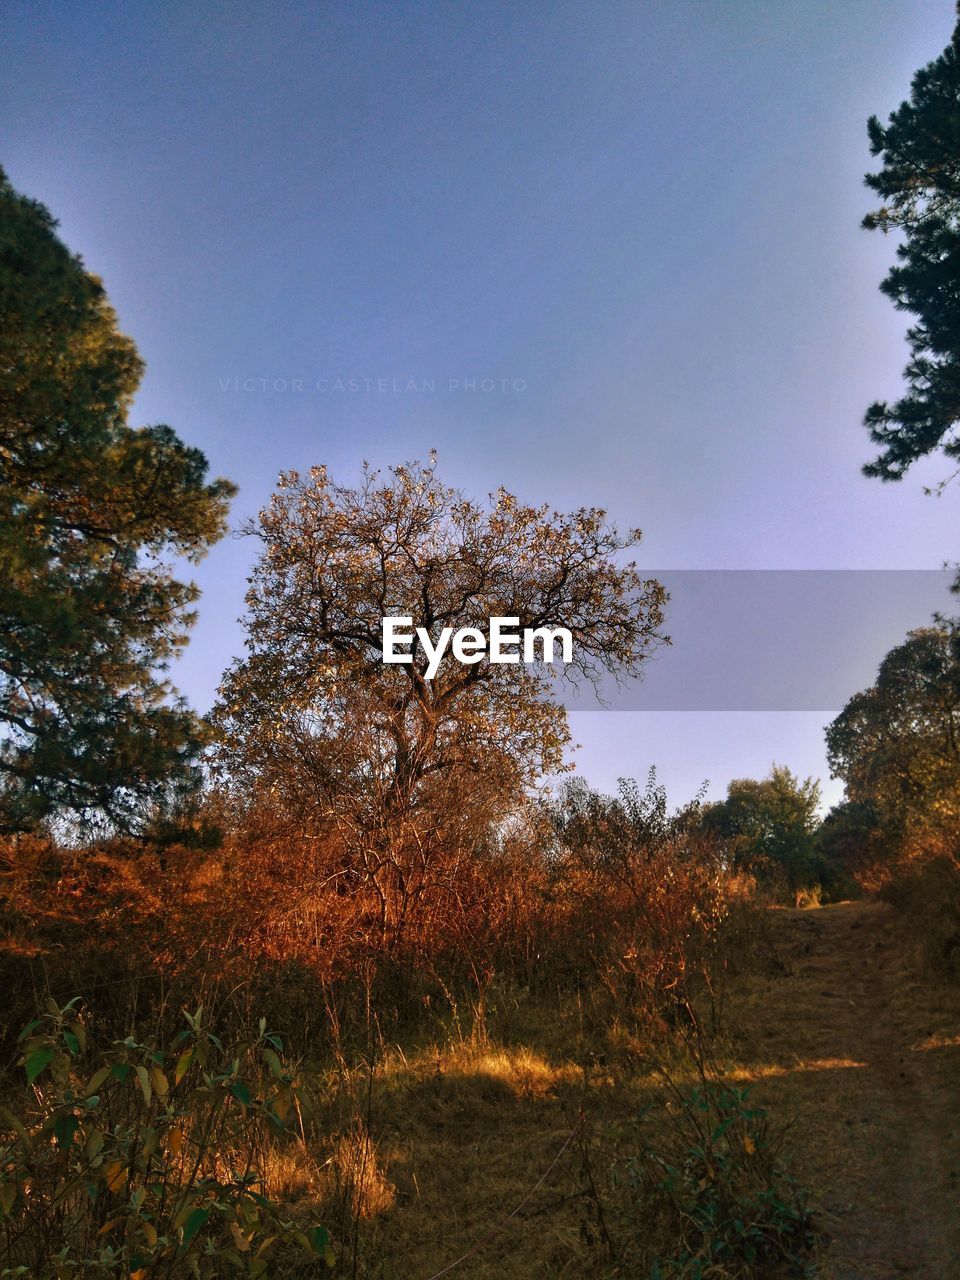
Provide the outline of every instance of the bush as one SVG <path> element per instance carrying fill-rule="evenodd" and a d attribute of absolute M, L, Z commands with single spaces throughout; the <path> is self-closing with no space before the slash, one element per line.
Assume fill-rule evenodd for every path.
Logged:
<path fill-rule="evenodd" d="M 917 953 L 917 959 L 923 967 L 942 979 L 956 978 L 960 971 L 960 856 L 954 853 L 942 852 L 892 868 L 879 894 L 897 909 L 905 930 Z"/>
<path fill-rule="evenodd" d="M 287 1117 L 298 1108 L 302 1090 L 281 1056 L 281 1044 L 261 1020 L 257 1036 L 228 1048 L 207 1028 L 200 1008 L 168 1050 L 128 1037 L 90 1058 L 85 1028 L 72 1003 L 60 1009 L 52 1000 L 46 1013 L 20 1034 L 25 1082 L 0 1114 L 0 1276 L 60 1280 L 69 1277 L 213 1277 L 235 1272 L 250 1277 L 265 1275 L 276 1254 L 284 1255 L 284 1275 L 315 1275 L 334 1262 L 327 1230 L 318 1224 L 296 1225 L 260 1192 L 266 1155 L 283 1133 Z"/>
<path fill-rule="evenodd" d="M 694 1280 L 713 1275 L 728 1280 L 805 1274 L 805 1260 L 815 1241 L 803 1194 L 778 1165 L 778 1147 L 765 1110 L 751 1103 L 749 1091 L 702 1074 L 699 1084 L 686 1090 L 670 1085 L 670 1097 L 659 1114 L 663 1136 L 657 1143 L 644 1142 L 639 1153 L 624 1160 L 626 1176 L 633 1193 L 637 1221 L 645 1233 L 637 1251 L 650 1280 Z M 672 1241 L 668 1252 L 653 1242 Z"/>
<path fill-rule="evenodd" d="M 567 926 L 564 946 L 581 969 L 595 974 L 617 1004 L 630 1008 L 636 1015 L 660 1019 L 674 1015 L 686 1002 L 689 981 L 717 936 L 728 910 L 727 874 L 720 842 L 700 829 L 697 805 L 675 813 L 669 811 L 665 792 L 652 770 L 645 789 L 624 778 L 615 797 L 601 795 L 580 784 L 568 784 L 551 811 L 556 843 L 554 883 L 557 896 L 565 905 Z"/>

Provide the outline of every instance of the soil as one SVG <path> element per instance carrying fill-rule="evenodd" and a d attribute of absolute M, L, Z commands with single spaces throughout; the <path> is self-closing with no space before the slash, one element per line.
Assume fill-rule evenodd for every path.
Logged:
<path fill-rule="evenodd" d="M 755 1082 L 754 1093 L 779 1118 L 791 1118 L 783 1153 L 794 1174 L 809 1188 L 823 1237 L 818 1273 L 825 1280 L 960 1280 L 960 994 L 954 985 L 925 980 L 898 928 L 891 908 L 873 899 L 810 910 L 771 912 L 774 961 L 767 977 L 735 989 L 741 1077 Z"/>

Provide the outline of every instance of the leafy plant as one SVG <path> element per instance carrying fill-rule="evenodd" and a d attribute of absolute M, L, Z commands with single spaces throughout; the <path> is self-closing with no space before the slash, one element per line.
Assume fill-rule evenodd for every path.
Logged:
<path fill-rule="evenodd" d="M 328 1233 L 320 1224 L 297 1225 L 260 1191 L 265 1155 L 300 1106 L 301 1088 L 282 1056 L 282 1044 L 261 1019 L 256 1036 L 228 1048 L 210 1031 L 200 1007 L 168 1049 L 127 1036 L 88 1062 L 87 1034 L 74 1001 L 60 1009 L 51 999 L 46 1013 L 20 1033 L 25 1084 L 19 1105 L 0 1109 L 0 1276 L 61 1280 L 67 1277 L 210 1277 L 233 1273 L 253 1277 L 265 1275 L 275 1255 L 284 1254 L 284 1275 L 315 1274 L 335 1264 Z"/>
<path fill-rule="evenodd" d="M 803 1193 L 778 1164 L 776 1142 L 765 1110 L 751 1102 L 749 1088 L 736 1088 L 702 1073 L 699 1085 L 683 1090 L 670 1083 L 670 1097 L 659 1119 L 665 1122 L 666 1138 L 661 1144 L 644 1144 L 640 1152 L 624 1161 L 628 1183 L 633 1191 L 639 1220 L 658 1223 L 657 1238 L 674 1240 L 672 1250 L 644 1256 L 650 1280 L 694 1280 L 711 1275 L 736 1280 L 759 1276 L 807 1274 L 805 1260 L 815 1240 Z"/>

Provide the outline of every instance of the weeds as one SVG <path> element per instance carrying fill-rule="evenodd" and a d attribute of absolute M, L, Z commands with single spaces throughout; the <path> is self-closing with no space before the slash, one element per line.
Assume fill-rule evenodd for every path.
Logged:
<path fill-rule="evenodd" d="M 736 1088 L 703 1072 L 699 1083 L 685 1089 L 668 1080 L 667 1100 L 645 1111 L 640 1121 L 649 1121 L 651 1112 L 659 1109 L 659 1140 L 642 1140 L 640 1150 L 622 1161 L 641 1236 L 674 1242 L 669 1252 L 658 1250 L 651 1258 L 649 1246 L 636 1249 L 652 1280 L 698 1280 L 706 1276 L 737 1280 L 761 1276 L 807 1275 L 807 1259 L 815 1241 L 804 1195 L 778 1164 L 779 1140 L 775 1137 L 766 1110 L 751 1101 L 749 1088 Z"/>

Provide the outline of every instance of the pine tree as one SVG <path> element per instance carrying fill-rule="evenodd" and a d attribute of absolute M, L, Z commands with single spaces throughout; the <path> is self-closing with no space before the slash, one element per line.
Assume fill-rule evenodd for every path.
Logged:
<path fill-rule="evenodd" d="M 945 53 L 915 74 L 910 96 L 883 126 L 875 115 L 867 122 L 872 153 L 883 158 L 880 171 L 866 175 L 865 183 L 882 197 L 884 205 L 864 218 L 864 228 L 903 232 L 896 262 L 880 286 L 896 307 L 917 317 L 907 334 L 911 355 L 905 371 L 906 393 L 894 403 L 876 402 L 868 409 L 864 422 L 881 454 L 863 469 L 867 475 L 898 481 L 916 460 L 940 449 L 949 460 L 960 460 L 960 226 L 960 22 Z"/>
<path fill-rule="evenodd" d="M 206 459 L 165 425 L 133 429 L 126 420 L 143 368 L 134 344 L 120 332 L 102 285 L 61 242 L 45 207 L 17 193 L 0 170 L 0 833 L 29 829 L 65 810 L 87 818 L 104 815 L 123 830 L 142 826 L 145 813 L 197 782 L 196 758 L 203 741 L 199 723 L 160 674 L 184 641 L 198 590 L 174 577 L 170 561 L 177 555 L 196 562 L 223 532 L 232 485 L 221 479 L 208 484 Z"/>

